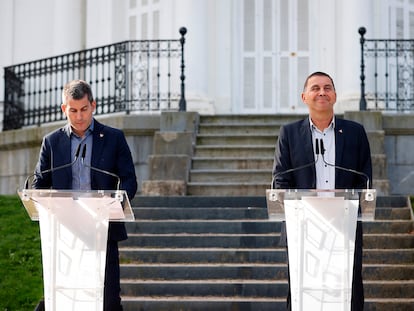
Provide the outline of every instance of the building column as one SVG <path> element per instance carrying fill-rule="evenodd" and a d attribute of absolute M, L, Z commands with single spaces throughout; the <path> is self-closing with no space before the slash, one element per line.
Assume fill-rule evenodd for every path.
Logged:
<path fill-rule="evenodd" d="M 373 6 L 371 0 L 362 1 L 356 0 L 351 0 L 347 1 L 337 1 L 336 15 L 339 17 L 338 24 L 338 28 L 335 37 L 336 37 L 337 51 L 336 56 L 337 72 L 338 76 L 336 80 L 337 87 L 342 95 L 339 101 L 344 102 L 342 110 L 359 110 L 360 88 L 360 67 L 361 55 L 360 36 L 357 30 L 363 26 L 368 29 L 372 29 L 374 15 L 372 14 Z"/>
<path fill-rule="evenodd" d="M 206 100 L 208 89 L 208 68 L 209 64 L 208 47 L 208 1 L 176 0 L 174 6 L 175 14 L 171 14 L 177 18 L 173 23 L 173 37 L 179 37 L 179 28 L 183 26 L 187 28 L 186 40 L 184 49 L 185 61 L 185 80 L 186 90 L 191 90 L 191 93 L 186 92 L 186 96 L 189 101 L 193 100 L 200 101 Z"/>
<path fill-rule="evenodd" d="M 53 41 L 52 51 L 53 55 L 58 55 L 70 52 L 81 50 L 85 48 L 85 35 L 86 31 L 85 27 L 86 11 L 85 0 L 73 0 L 69 1 L 52 1 L 53 9 L 53 17 L 52 15 L 53 22 L 50 24 L 53 29 L 53 34 L 52 43 Z"/>

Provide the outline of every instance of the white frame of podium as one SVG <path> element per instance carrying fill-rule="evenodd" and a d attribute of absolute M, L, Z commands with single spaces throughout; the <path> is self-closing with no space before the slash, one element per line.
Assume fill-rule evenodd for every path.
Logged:
<path fill-rule="evenodd" d="M 291 311 L 305 310 L 336 311 L 351 311 L 352 285 L 356 228 L 357 220 L 369 221 L 374 219 L 376 200 L 376 189 L 354 190 L 294 190 L 266 189 L 266 197 L 269 220 L 274 221 L 286 221 L 286 228 L 288 248 L 289 272 L 291 292 Z"/>
<path fill-rule="evenodd" d="M 135 220 L 126 192 L 122 190 L 112 191 L 85 191 L 63 190 L 24 189 L 18 190 L 18 194 L 28 214 L 33 221 L 39 221 L 41 240 L 45 311 L 85 310 L 98 311 L 103 311 L 104 284 L 107 241 L 109 221 L 129 222 Z"/>

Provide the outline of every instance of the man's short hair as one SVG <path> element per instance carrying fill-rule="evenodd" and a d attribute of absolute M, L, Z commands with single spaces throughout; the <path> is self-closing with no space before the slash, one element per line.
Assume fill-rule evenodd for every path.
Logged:
<path fill-rule="evenodd" d="M 73 80 L 67 83 L 64 87 L 62 93 L 62 101 L 65 105 L 66 104 L 68 99 L 70 98 L 76 100 L 82 99 L 86 94 L 88 98 L 88 100 L 91 104 L 94 100 L 91 88 L 89 84 L 86 81 L 78 79 L 79 80 Z"/>
<path fill-rule="evenodd" d="M 303 91 L 306 91 L 307 86 L 308 82 L 309 79 L 315 76 L 324 76 L 329 78 L 331 82 L 334 89 L 335 91 L 335 86 L 332 77 L 328 74 L 324 72 L 318 71 L 316 72 L 314 72 L 307 77 L 305 81 Z"/>

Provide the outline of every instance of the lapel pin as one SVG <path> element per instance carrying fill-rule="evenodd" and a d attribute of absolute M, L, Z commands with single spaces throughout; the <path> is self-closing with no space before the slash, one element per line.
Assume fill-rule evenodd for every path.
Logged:
<path fill-rule="evenodd" d="M 104 135 L 105 134 L 101 133 L 99 134 L 100 138 L 104 137 Z"/>
<path fill-rule="evenodd" d="M 339 129 L 339 133 L 343 133 L 342 129 Z"/>

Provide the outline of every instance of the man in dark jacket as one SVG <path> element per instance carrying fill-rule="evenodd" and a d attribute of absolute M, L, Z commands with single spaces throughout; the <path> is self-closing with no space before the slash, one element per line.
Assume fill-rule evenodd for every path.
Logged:
<path fill-rule="evenodd" d="M 362 125 L 352 121 L 335 117 L 333 108 L 336 101 L 336 90 L 332 79 L 328 74 L 321 72 L 315 72 L 306 79 L 302 95 L 302 101 L 308 106 L 309 118 L 286 125 L 281 128 L 275 152 L 273 172 L 273 188 L 288 189 L 365 189 L 367 185 L 367 176 L 370 184 L 372 180 L 372 172 L 370 148 L 366 133 Z M 358 221 L 357 226 L 354 260 L 351 311 L 363 310 L 364 300 L 364 295 L 362 279 L 362 224 Z M 322 161 L 318 161 L 313 165 L 306 165 L 315 161 L 316 155 L 316 140 L 324 142 L 324 157 L 328 165 Z M 362 172 L 359 174 L 345 170 L 335 169 L 334 165 Z M 293 168 L 303 167 L 305 168 L 281 174 Z M 288 302 L 288 310 L 290 310 L 290 291 L 289 289 Z"/>
<path fill-rule="evenodd" d="M 117 179 L 110 175 L 89 168 L 89 166 L 115 174 L 120 177 L 120 189 L 125 190 L 131 201 L 137 190 L 137 184 L 134 165 L 129 147 L 122 131 L 102 124 L 93 118 L 93 114 L 96 108 L 96 104 L 90 86 L 83 80 L 74 80 L 65 85 L 62 94 L 62 103 L 61 108 L 68 121 L 67 125 L 48 134 L 43 139 L 38 162 L 36 166 L 33 187 L 40 189 L 46 189 L 101 190 L 115 190 L 117 186 Z M 120 295 L 120 277 L 119 264 L 118 241 L 128 239 L 124 223 L 120 222 L 110 222 L 108 236 L 104 294 L 104 310 L 109 311 L 122 310 Z M 51 168 L 70 163 L 74 160 L 76 151 L 81 144 L 85 147 L 84 164 L 77 160 L 73 165 L 66 168 L 47 173 L 41 172 Z"/>

